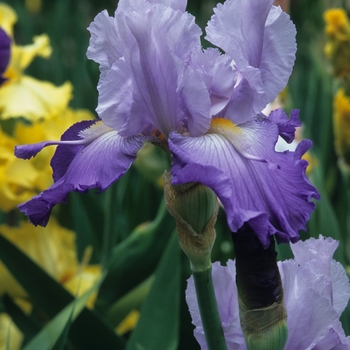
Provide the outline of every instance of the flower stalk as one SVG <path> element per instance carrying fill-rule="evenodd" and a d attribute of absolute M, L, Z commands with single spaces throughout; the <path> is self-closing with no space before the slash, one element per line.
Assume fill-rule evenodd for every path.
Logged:
<path fill-rule="evenodd" d="M 164 184 L 164 189 L 166 204 L 169 212 L 175 218 L 180 246 L 190 261 L 192 271 L 195 284 L 196 294 L 207 345 L 209 350 L 225 350 L 227 349 L 216 299 L 212 278 L 211 252 L 216 236 L 214 225 L 216 221 L 218 210 L 218 203 L 215 193 L 208 188 L 198 183 L 192 183 L 176 186 L 171 185 L 171 177 L 170 173 L 165 172 L 163 176 Z"/>

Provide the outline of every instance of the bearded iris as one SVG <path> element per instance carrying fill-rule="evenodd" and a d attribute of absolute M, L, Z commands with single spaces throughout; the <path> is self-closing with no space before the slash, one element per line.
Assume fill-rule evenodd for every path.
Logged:
<path fill-rule="evenodd" d="M 268 246 L 270 235 L 275 234 L 279 242 L 298 240 L 298 230 L 303 228 L 314 206 L 311 199 L 319 196 L 316 190 L 308 181 L 305 174 L 306 162 L 300 158 L 311 146 L 311 142 L 306 140 L 300 143 L 295 152 L 275 152 L 275 144 L 279 135 L 291 142 L 294 137 L 295 126 L 299 125 L 298 112 L 294 110 L 289 119 L 282 110 L 273 111 L 269 118 L 260 112 L 286 85 L 294 63 L 296 47 L 294 26 L 287 15 L 278 7 L 272 6 L 273 0 L 232 0 L 218 5 L 206 29 L 206 39 L 224 51 L 214 48 L 203 50 L 200 43 L 201 32 L 191 15 L 185 12 L 187 0 L 121 0 L 113 18 L 105 10 L 97 15 L 89 28 L 91 37 L 87 55 L 100 65 L 99 95 L 97 112 L 101 120 L 82 122 L 74 125 L 64 133 L 60 141 L 48 141 L 33 145 L 17 146 L 15 153 L 19 158 L 29 158 L 37 154 L 43 147 L 54 144 L 58 146 L 52 161 L 54 184 L 48 189 L 19 207 L 35 225 L 46 225 L 53 206 L 65 200 L 70 191 L 84 192 L 92 188 L 106 189 L 127 171 L 145 142 L 153 142 L 172 154 L 171 172 L 173 184 L 199 182 L 211 188 L 217 195 L 225 208 L 229 227 L 235 232 L 246 222 L 258 233 L 262 245 Z"/>
<path fill-rule="evenodd" d="M 285 305 L 288 313 L 287 321 L 289 334 L 284 350 L 315 349 L 350 349 L 350 336 L 346 337 L 339 318 L 347 305 L 350 295 L 350 289 L 349 280 L 343 267 L 340 263 L 335 261 L 332 257 L 339 243 L 331 238 L 326 238 L 320 235 L 318 239 L 313 238 L 290 245 L 295 258 L 278 263 L 278 268 L 281 276 L 284 292 Z M 221 266 L 219 262 L 213 263 L 213 279 L 223 328 L 228 350 L 247 350 L 239 319 L 238 293 L 236 285 L 236 266 L 235 261 L 229 260 L 226 266 Z M 202 349 L 207 349 L 195 294 L 193 276 L 188 281 L 186 293 L 186 298 L 192 318 L 192 322 L 196 327 L 194 334 Z"/>

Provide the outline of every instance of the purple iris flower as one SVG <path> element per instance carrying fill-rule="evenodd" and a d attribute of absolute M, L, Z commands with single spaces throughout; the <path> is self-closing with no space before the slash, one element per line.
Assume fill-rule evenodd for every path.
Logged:
<path fill-rule="evenodd" d="M 328 350 L 333 349 L 346 350 L 350 349 L 350 337 L 346 337 L 339 318 L 347 305 L 350 297 L 350 289 L 349 280 L 342 265 L 331 258 L 338 245 L 338 241 L 320 236 L 319 239 L 312 238 L 304 242 L 300 241 L 291 245 L 295 258 L 278 263 L 284 291 L 284 300 L 287 311 L 288 337 L 285 350 Z M 235 261 L 229 260 L 226 266 L 221 266 L 219 262 L 214 263 L 212 273 L 217 302 L 228 350 L 247 350 L 240 325 L 238 299 L 238 295 L 235 278 L 236 276 Z M 186 293 L 186 298 L 195 328 L 194 334 L 202 349 L 206 349 L 206 343 L 198 308 L 193 277 L 190 277 Z"/>
<path fill-rule="evenodd" d="M 94 122 L 82 122 L 71 127 L 63 136 L 60 142 L 45 142 L 35 145 L 18 146 L 15 152 L 19 158 L 30 158 L 47 145 L 57 144 L 58 148 L 52 160 L 54 185 L 29 201 L 19 206 L 34 224 L 46 225 L 53 205 L 64 201 L 70 191 L 86 191 L 91 188 L 105 189 L 122 176 L 132 164 L 144 142 L 152 142 L 169 151 L 172 156 L 171 174 L 174 184 L 199 182 L 213 189 L 225 207 L 228 223 L 232 231 L 236 231 L 247 221 L 266 247 L 269 243 L 269 236 L 275 233 L 279 241 L 298 241 L 298 229 L 303 229 L 314 207 L 313 199 L 320 197 L 305 175 L 306 162 L 300 158 L 312 145 L 308 139 L 300 143 L 295 152 L 276 153 L 275 145 L 279 135 L 291 143 L 296 126 L 300 125 L 297 111 L 293 111 L 289 119 L 282 110 L 276 110 L 268 117 L 260 112 L 285 87 L 293 67 L 296 49 L 295 28 L 288 15 L 278 7 L 272 6 L 273 0 L 230 0 L 218 5 L 206 29 L 206 39 L 224 51 L 214 48 L 203 50 L 200 43 L 201 32 L 193 16 L 185 11 L 187 0 L 121 0 L 113 18 L 105 11 L 99 13 L 88 29 L 91 34 L 87 57 L 99 63 L 101 73 L 98 87 L 99 95 L 97 112 L 101 120 Z"/>
<path fill-rule="evenodd" d="M 1 28 L 0 29 L 0 84 L 1 86 L 5 80 L 7 79 L 3 78 L 3 75 L 6 70 L 9 63 L 10 58 L 10 54 L 11 40 L 10 38 L 5 31 Z"/>

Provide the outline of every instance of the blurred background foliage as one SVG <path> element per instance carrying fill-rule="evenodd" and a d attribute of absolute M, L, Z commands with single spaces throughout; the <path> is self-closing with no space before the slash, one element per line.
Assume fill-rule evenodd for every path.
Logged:
<path fill-rule="evenodd" d="M 164 207 L 161 175 L 164 169 L 169 169 L 169 158 L 159 150 L 147 145 L 142 151 L 138 159 L 125 176 L 106 191 L 97 195 L 92 191 L 88 194 L 71 194 L 67 203 L 55 209 L 52 223 L 45 229 L 35 229 L 27 224 L 17 209 L 3 210 L 0 216 L 0 258 L 4 264 L 0 266 L 0 349 L 199 349 L 193 335 L 193 329 L 185 300 L 186 281 L 190 275 L 189 262 L 180 251 L 176 238 L 174 221 Z M 293 108 L 300 109 L 300 117 L 303 123 L 302 137 L 311 139 L 315 145 L 309 155 L 310 165 L 308 172 L 311 180 L 320 192 L 322 197 L 309 223 L 307 232 L 301 232 L 301 238 L 331 236 L 341 242 L 335 258 L 346 267 L 350 264 L 349 172 L 341 164 L 334 146 L 333 119 L 333 98 L 339 86 L 339 81 L 332 73 L 332 68 L 324 53 L 325 40 L 323 12 L 332 7 L 341 7 L 350 12 L 350 1 L 292 0 L 279 2 L 288 10 L 297 28 L 298 51 L 294 70 L 287 88 L 281 97 L 282 105 L 288 112 Z M 69 80 L 73 86 L 73 97 L 68 105 L 73 109 L 86 109 L 96 117 L 98 65 L 85 57 L 90 37 L 87 28 L 97 13 L 106 8 L 112 15 L 118 2 L 110 0 L 10 0 L 5 2 L 12 6 L 19 18 L 14 28 L 14 38 L 17 45 L 31 44 L 34 36 L 46 33 L 49 37 L 53 52 L 49 59 L 36 57 L 25 73 L 40 80 L 49 81 L 58 86 Z M 220 210 L 216 227 L 217 235 L 212 260 L 224 263 L 230 258 L 234 258 L 232 244 L 224 212 Z M 198 24 L 204 29 L 217 0 L 189 0 L 188 11 L 196 16 Z M 11 118 L 0 121 L 1 128 L 10 135 L 23 120 Z M 293 257 L 288 245 L 280 245 L 278 258 L 282 260 Z M 342 317 L 345 332 L 350 335 L 350 311 L 349 306 Z M 208 45 L 203 38 L 203 46 Z"/>

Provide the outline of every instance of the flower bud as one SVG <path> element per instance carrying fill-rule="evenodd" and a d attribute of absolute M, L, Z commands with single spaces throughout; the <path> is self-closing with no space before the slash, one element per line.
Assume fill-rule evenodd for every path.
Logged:
<path fill-rule="evenodd" d="M 216 220 L 219 206 L 215 193 L 209 188 L 198 183 L 191 183 L 173 186 L 171 183 L 171 177 L 170 173 L 165 172 L 163 176 L 164 184 L 164 189 L 166 204 L 169 212 L 176 220 L 179 242 L 181 247 L 191 262 L 192 271 L 203 271 L 208 269 L 211 265 L 211 251 L 216 237 L 216 233 L 214 227 Z"/>
<path fill-rule="evenodd" d="M 232 234 L 236 258 L 236 281 L 239 297 L 239 309 L 241 326 L 248 350 L 283 350 L 288 337 L 287 314 L 284 303 L 282 284 L 276 260 L 275 244 L 273 235 L 270 238 L 270 246 L 264 249 L 257 236 L 247 223 L 237 232 Z"/>
<path fill-rule="evenodd" d="M 244 304 L 239 299 L 239 305 L 241 325 L 246 344 L 248 350 L 283 350 L 288 338 L 288 329 L 286 316 L 287 316 L 285 307 L 283 301 L 280 303 L 275 303 L 265 308 L 251 310 L 247 310 Z"/>

